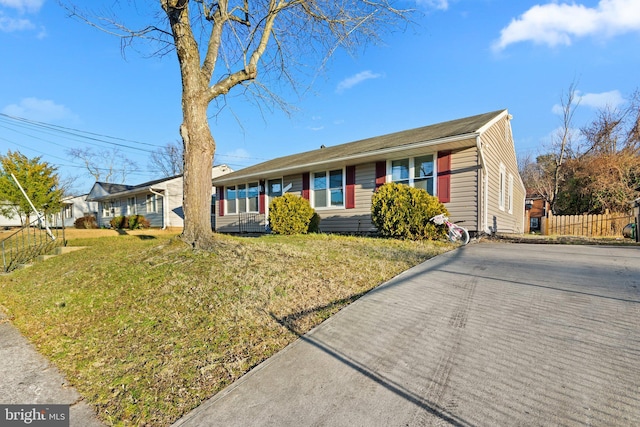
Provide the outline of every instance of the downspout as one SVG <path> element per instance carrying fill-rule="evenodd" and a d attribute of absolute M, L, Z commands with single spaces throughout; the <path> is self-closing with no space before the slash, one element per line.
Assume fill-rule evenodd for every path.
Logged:
<path fill-rule="evenodd" d="M 165 230 L 167 227 L 168 218 L 168 214 L 166 212 L 168 203 L 167 202 L 168 190 L 165 190 L 165 194 L 158 192 L 151 188 L 149 188 L 150 192 L 154 194 L 163 198 L 163 222 L 162 230 Z"/>
<path fill-rule="evenodd" d="M 477 149 L 480 161 L 480 165 L 482 170 L 482 183 L 483 187 L 482 196 L 483 200 L 482 200 L 481 225 L 479 228 L 483 230 L 486 234 L 491 234 L 491 231 L 488 226 L 488 177 L 489 173 L 482 148 L 482 144 L 481 140 L 480 135 L 476 135 L 476 141 Z"/>

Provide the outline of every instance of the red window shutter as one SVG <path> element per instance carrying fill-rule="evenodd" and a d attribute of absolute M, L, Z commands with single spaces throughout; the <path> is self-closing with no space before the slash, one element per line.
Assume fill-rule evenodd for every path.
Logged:
<path fill-rule="evenodd" d="M 224 186 L 220 186 L 222 187 L 217 187 L 217 194 L 219 203 L 218 206 L 218 214 L 220 217 L 224 216 L 225 209 L 224 202 L 225 201 L 224 196 Z"/>
<path fill-rule="evenodd" d="M 263 180 L 264 181 L 259 181 L 259 189 L 260 187 L 259 199 L 258 204 L 259 202 L 259 213 L 261 214 L 265 214 L 265 203 L 266 199 L 265 196 L 266 190 L 265 185 L 265 181 Z"/>
<path fill-rule="evenodd" d="M 451 151 L 444 151 L 442 152 L 438 152 L 437 159 L 437 193 L 440 203 L 448 203 L 451 199 L 450 183 L 451 179 Z"/>
<path fill-rule="evenodd" d="M 302 174 L 302 197 L 305 199 L 310 200 L 310 173 L 308 172 Z"/>
<path fill-rule="evenodd" d="M 376 175 L 375 186 L 376 189 L 385 184 L 386 180 L 386 161 L 379 161 L 381 162 L 376 162 L 376 167 L 375 165 L 376 171 L 375 170 Z"/>
<path fill-rule="evenodd" d="M 355 194 L 356 172 L 356 166 L 346 166 L 346 196 L 345 205 L 346 209 L 351 209 L 355 208 Z"/>

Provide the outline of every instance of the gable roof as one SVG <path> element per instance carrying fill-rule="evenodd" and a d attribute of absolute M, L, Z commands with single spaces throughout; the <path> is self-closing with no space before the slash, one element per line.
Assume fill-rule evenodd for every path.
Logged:
<path fill-rule="evenodd" d="M 157 185 L 184 177 L 180 174 L 172 176 L 158 179 L 135 185 L 116 184 L 103 182 L 96 182 L 87 196 L 87 201 L 96 201 L 122 197 L 133 194 L 146 192 L 150 192 L 151 189 L 160 190 L 165 189 Z M 229 172 L 231 170 L 226 164 L 212 166 L 212 177 L 216 177 Z"/>
<path fill-rule="evenodd" d="M 89 193 L 86 201 L 96 201 L 114 197 L 125 196 L 123 195 L 148 191 L 149 189 L 158 184 L 182 177 L 182 175 L 177 175 L 175 176 L 158 179 L 140 184 L 134 185 L 117 184 L 102 182 L 96 182 Z"/>
<path fill-rule="evenodd" d="M 320 166 L 321 164 L 359 159 L 372 158 L 387 152 L 410 148 L 416 144 L 433 145 L 465 139 L 478 135 L 497 119 L 507 114 L 507 110 L 499 110 L 491 112 L 418 128 L 333 146 L 278 158 L 245 168 L 214 179 L 214 186 L 235 180 L 253 178 L 277 173 L 299 171 Z"/>

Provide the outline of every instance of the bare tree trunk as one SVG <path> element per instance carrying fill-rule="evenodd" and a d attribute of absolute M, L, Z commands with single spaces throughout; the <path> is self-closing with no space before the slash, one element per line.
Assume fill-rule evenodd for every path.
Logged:
<path fill-rule="evenodd" d="M 182 84 L 182 101 L 183 121 L 180 130 L 184 146 L 183 204 L 184 214 L 184 228 L 181 238 L 193 247 L 202 248 L 209 247 L 213 239 L 210 214 L 211 208 L 211 170 L 215 145 L 208 123 L 207 110 L 211 98 L 208 94 L 209 77 L 201 72 L 199 48 L 190 28 L 188 0 L 163 0 L 162 5 L 170 21 L 181 72 Z"/>
<path fill-rule="evenodd" d="M 210 131 L 207 118 L 207 102 L 187 102 L 184 111 L 184 121 L 180 129 L 184 145 L 184 176 L 183 193 L 184 227 L 182 239 L 194 247 L 206 247 L 212 240 L 213 236 L 211 226 L 211 193 L 212 189 L 211 176 L 211 167 L 215 147 L 215 143 Z"/>

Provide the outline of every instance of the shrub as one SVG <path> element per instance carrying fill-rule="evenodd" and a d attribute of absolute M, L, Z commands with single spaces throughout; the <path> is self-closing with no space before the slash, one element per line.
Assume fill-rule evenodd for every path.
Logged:
<path fill-rule="evenodd" d="M 97 221 L 95 217 L 96 216 L 86 216 L 78 218 L 77 218 L 74 223 L 74 227 L 78 229 L 97 229 L 98 227 Z"/>
<path fill-rule="evenodd" d="M 150 226 L 150 222 L 142 215 L 132 215 L 127 218 L 127 220 L 128 228 L 132 230 L 138 229 L 149 228 Z"/>
<path fill-rule="evenodd" d="M 422 239 L 438 239 L 446 237 L 445 227 L 435 225 L 429 218 L 442 213 L 448 216 L 448 212 L 443 204 L 434 196 L 429 195 L 425 190 L 410 187 L 406 185 L 394 183 L 387 183 L 380 187 L 372 197 L 372 221 L 382 236 L 388 237 L 417 240 Z"/>
<path fill-rule="evenodd" d="M 113 229 L 122 229 L 125 227 L 126 221 L 126 217 L 122 216 L 116 216 L 111 219 L 109 223 Z"/>
<path fill-rule="evenodd" d="M 283 234 L 287 235 L 296 234 L 303 234 L 309 232 L 311 221 L 315 213 L 308 200 L 290 193 L 287 193 L 282 196 L 274 198 L 269 206 L 269 224 L 272 231 L 277 234 Z"/>
<path fill-rule="evenodd" d="M 132 230 L 150 227 L 150 222 L 142 215 L 132 215 L 128 216 L 118 216 L 111 219 L 110 224 L 112 228 L 117 229 L 122 229 L 126 228 Z"/>
<path fill-rule="evenodd" d="M 321 219 L 319 215 L 315 212 L 314 212 L 311 218 L 308 230 L 309 233 L 319 233 L 320 231 L 320 223 Z"/>

